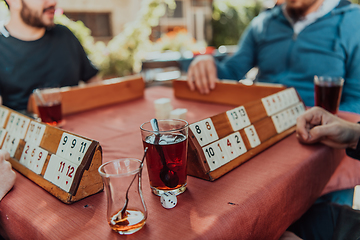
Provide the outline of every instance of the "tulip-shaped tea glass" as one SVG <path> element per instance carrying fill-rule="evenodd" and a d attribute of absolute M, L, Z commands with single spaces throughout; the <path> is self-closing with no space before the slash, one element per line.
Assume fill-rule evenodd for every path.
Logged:
<path fill-rule="evenodd" d="M 105 190 L 107 197 L 107 220 L 111 228 L 115 231 L 123 235 L 131 234 L 141 229 L 145 223 L 147 218 L 147 212 L 144 200 L 142 195 L 141 180 L 142 164 L 140 160 L 132 158 L 124 158 L 107 162 L 99 167 L 99 172 L 103 179 Z"/>
<path fill-rule="evenodd" d="M 161 194 L 169 191 L 177 195 L 182 193 L 186 190 L 187 180 L 187 160 L 188 138 L 188 124 L 186 121 L 178 119 L 167 119 L 163 120 L 158 120 L 155 127 L 159 130 L 154 129 L 150 122 L 145 122 L 140 126 L 144 148 L 148 147 L 146 159 L 147 168 L 150 182 L 150 186 L 154 194 L 160 196 Z"/>

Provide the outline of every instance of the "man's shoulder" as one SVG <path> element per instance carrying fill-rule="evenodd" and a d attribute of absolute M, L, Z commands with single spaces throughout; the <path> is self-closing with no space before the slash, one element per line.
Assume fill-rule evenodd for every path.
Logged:
<path fill-rule="evenodd" d="M 275 19 L 279 19 L 283 17 L 281 6 L 276 6 L 273 8 L 262 12 L 252 20 L 250 25 L 253 30 L 262 32 L 267 26 L 269 22 Z"/>
<path fill-rule="evenodd" d="M 48 29 L 48 32 L 55 35 L 68 37 L 70 36 L 74 37 L 74 35 L 71 31 L 70 29 L 63 25 L 57 24 L 55 24 L 52 28 Z"/>
<path fill-rule="evenodd" d="M 343 16 L 341 24 L 342 28 L 353 28 L 358 32 L 359 27 L 358 26 L 360 23 L 360 6 L 356 4 L 350 4 L 337 9 L 333 12 L 334 15 L 338 14 Z"/>
<path fill-rule="evenodd" d="M 347 3 L 347 1 L 341 1 L 338 7 L 335 8 L 332 12 L 332 14 L 336 15 L 337 14 L 354 15 L 360 15 L 360 6 L 357 4 L 351 3 Z M 345 4 L 343 3 L 341 2 L 345 2 Z"/>

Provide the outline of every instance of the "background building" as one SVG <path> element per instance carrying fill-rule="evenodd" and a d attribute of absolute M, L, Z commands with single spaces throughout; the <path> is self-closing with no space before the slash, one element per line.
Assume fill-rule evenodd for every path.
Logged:
<path fill-rule="evenodd" d="M 126 0 L 122 1 L 108 0 L 63 0 L 58 2 L 58 7 L 63 9 L 65 15 L 74 20 L 81 20 L 92 31 L 92 35 L 96 40 L 109 41 L 123 30 L 124 25 L 128 22 L 134 21 L 141 6 L 142 0 Z M 188 30 L 197 41 L 203 40 L 207 41 L 211 39 L 212 35 L 211 27 L 212 5 L 213 0 L 176 0 L 177 8 L 171 11 L 169 9 L 166 14 L 160 19 L 159 26 L 154 28 L 151 38 L 155 40 L 163 34 L 176 28 L 184 28 Z"/>

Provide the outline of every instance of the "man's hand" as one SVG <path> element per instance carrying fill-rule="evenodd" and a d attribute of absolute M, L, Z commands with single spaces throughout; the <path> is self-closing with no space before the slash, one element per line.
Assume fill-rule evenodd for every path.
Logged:
<path fill-rule="evenodd" d="M 320 142 L 331 147 L 338 148 L 351 148 L 355 149 L 357 145 L 360 135 L 360 125 L 358 124 L 349 122 L 345 120 L 339 118 L 325 110 L 319 107 L 313 107 L 297 118 L 297 128 L 296 130 L 299 141 L 306 143 L 311 143 Z"/>
<path fill-rule="evenodd" d="M 102 79 L 99 75 L 95 75 L 95 76 L 88 80 L 87 83 L 97 83 L 102 81 Z"/>
<path fill-rule="evenodd" d="M 0 150 L 0 200 L 3 198 L 12 187 L 14 185 L 16 176 L 15 172 L 12 170 L 11 165 L 7 160 L 10 158 L 9 153 L 3 150 Z"/>
<path fill-rule="evenodd" d="M 196 87 L 201 94 L 208 94 L 211 90 L 215 88 L 215 84 L 218 80 L 217 77 L 217 73 L 214 58 L 210 55 L 200 55 L 194 59 L 191 63 L 188 71 L 187 78 L 188 84 L 191 90 L 194 91 Z"/>

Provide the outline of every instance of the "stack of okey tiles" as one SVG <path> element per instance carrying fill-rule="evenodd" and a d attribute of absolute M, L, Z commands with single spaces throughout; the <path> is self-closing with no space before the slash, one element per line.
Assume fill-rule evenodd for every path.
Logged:
<path fill-rule="evenodd" d="M 295 130 L 296 124 L 296 118 L 305 111 L 304 105 L 294 88 L 289 88 L 248 103 L 230 110 L 194 123 L 190 125 L 189 136 L 188 167 L 188 174 L 194 176 L 208 180 L 213 181 L 230 171 L 265 149 L 269 147 L 290 134 Z"/>
<path fill-rule="evenodd" d="M 69 204 L 79 200 L 103 190 L 103 185 L 101 177 L 97 171 L 102 162 L 102 152 L 101 147 L 98 142 L 39 122 L 24 115 L 0 105 L 0 148 L 8 151 L 11 157 L 10 161 L 14 169 L 15 169 L 57 198 L 63 202 Z"/>

